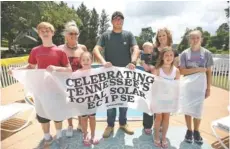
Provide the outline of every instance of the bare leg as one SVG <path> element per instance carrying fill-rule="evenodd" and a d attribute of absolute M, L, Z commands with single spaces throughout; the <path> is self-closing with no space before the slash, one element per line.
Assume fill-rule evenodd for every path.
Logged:
<path fill-rule="evenodd" d="M 90 116 L 89 119 L 90 126 L 91 134 L 91 138 L 94 138 L 95 134 L 96 122 L 95 116 Z"/>
<path fill-rule="evenodd" d="M 194 128 L 195 131 L 199 131 L 200 123 L 201 123 L 201 119 L 193 118 Z"/>
<path fill-rule="evenodd" d="M 90 121 L 90 125 L 91 135 L 91 140 L 94 145 L 98 144 L 99 142 L 100 141 L 96 138 L 95 137 L 95 132 L 96 124 L 96 120 L 95 116 L 91 116 L 89 117 Z"/>
<path fill-rule="evenodd" d="M 61 130 L 62 128 L 62 122 L 55 122 L 55 126 L 56 130 Z"/>
<path fill-rule="evenodd" d="M 188 130 L 192 131 L 192 120 L 191 116 L 187 115 L 185 115 L 185 119 Z"/>
<path fill-rule="evenodd" d="M 163 116 L 162 121 L 163 119 L 162 126 L 163 129 L 162 130 L 162 141 L 164 142 L 168 141 L 166 140 L 166 136 L 169 124 L 169 120 L 170 114 L 168 113 L 164 113 L 162 114 Z"/>
<path fill-rule="evenodd" d="M 78 116 L 78 124 L 81 125 L 81 116 Z"/>
<path fill-rule="evenodd" d="M 78 116 L 78 124 L 77 129 L 81 129 L 80 130 L 82 129 L 81 124 L 81 116 Z"/>
<path fill-rule="evenodd" d="M 87 132 L 88 124 L 88 116 L 84 116 L 86 117 L 81 117 L 81 121 L 82 131 L 84 136 L 84 140 L 87 136 Z"/>
<path fill-rule="evenodd" d="M 62 122 L 53 122 L 55 123 L 55 127 L 57 132 L 56 137 L 58 139 L 62 137 Z"/>
<path fill-rule="evenodd" d="M 160 140 L 159 135 L 160 126 L 162 121 L 162 114 L 156 114 L 156 116 L 154 124 L 154 140 L 159 141 Z"/>
<path fill-rule="evenodd" d="M 73 127 L 73 125 L 72 118 L 69 118 L 68 121 L 68 126 Z"/>
<path fill-rule="evenodd" d="M 46 123 L 41 123 L 42 129 L 44 133 L 45 134 L 49 134 L 50 132 L 50 122 Z"/>

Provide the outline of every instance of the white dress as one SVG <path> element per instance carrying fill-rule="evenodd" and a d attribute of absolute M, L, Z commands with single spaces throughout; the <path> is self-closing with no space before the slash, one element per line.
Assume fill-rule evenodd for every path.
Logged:
<path fill-rule="evenodd" d="M 162 68 L 159 69 L 159 76 L 155 82 L 156 83 L 156 87 L 154 89 L 152 94 L 153 94 L 154 99 L 151 100 L 151 109 L 152 113 L 164 113 L 177 112 L 178 108 L 179 90 L 179 80 L 176 80 L 175 81 L 177 68 L 174 65 L 170 74 L 165 74 Z"/>

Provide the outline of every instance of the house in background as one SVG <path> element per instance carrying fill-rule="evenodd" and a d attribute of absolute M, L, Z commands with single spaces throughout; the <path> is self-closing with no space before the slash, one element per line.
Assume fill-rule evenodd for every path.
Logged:
<path fill-rule="evenodd" d="M 34 46 L 38 45 L 39 41 L 38 39 L 39 39 L 36 29 L 32 27 L 31 29 L 28 29 L 24 31 L 19 32 L 19 33 L 13 41 L 13 43 L 11 47 L 11 50 L 8 49 L 8 47 L 1 47 L 1 58 L 5 58 L 16 57 L 29 54 L 30 51 L 32 47 L 36 47 Z"/>

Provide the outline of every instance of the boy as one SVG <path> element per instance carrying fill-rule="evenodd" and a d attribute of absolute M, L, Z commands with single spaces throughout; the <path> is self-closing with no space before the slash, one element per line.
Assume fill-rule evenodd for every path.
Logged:
<path fill-rule="evenodd" d="M 145 68 L 143 69 L 147 72 L 150 72 L 150 74 L 153 70 L 154 72 L 154 66 L 151 65 L 152 61 L 152 57 L 153 47 L 154 47 L 152 43 L 148 42 L 145 42 L 142 47 L 143 47 L 143 51 L 144 51 L 142 55 L 141 56 L 141 65 Z"/>
<path fill-rule="evenodd" d="M 155 68 L 152 64 L 153 64 L 153 50 L 154 46 L 153 44 L 149 42 L 145 42 L 142 47 L 143 47 L 143 51 L 144 51 L 142 55 L 141 56 L 141 64 L 144 68 L 145 71 L 151 73 L 153 73 Z M 153 121 L 153 116 L 146 114 L 148 113 L 143 113 L 143 122 L 144 130 L 147 135 L 150 135 L 152 132 L 151 127 L 152 129 Z"/>
<path fill-rule="evenodd" d="M 37 27 L 39 37 L 40 37 L 42 41 L 42 45 L 36 47 L 32 49 L 30 55 L 29 54 L 28 64 L 22 67 L 16 68 L 14 68 L 14 70 L 25 69 L 35 69 L 37 66 L 37 69 L 45 69 L 48 71 L 70 72 L 72 72 L 72 70 L 68 60 L 67 55 L 63 51 L 59 49 L 54 45 L 52 41 L 52 37 L 54 36 L 54 30 L 55 32 L 53 25 L 47 22 L 41 22 Z M 53 139 L 49 132 L 50 126 L 50 120 L 42 117 L 37 114 L 36 115 L 37 119 L 40 124 L 41 122 L 42 129 L 44 133 L 44 139 L 42 140 L 41 144 L 45 149 L 45 146 L 49 146 L 53 141 Z M 56 131 L 57 132 L 56 137 L 57 141 L 61 141 L 60 140 L 62 136 L 62 121 L 55 121 L 55 125 Z M 9 74 L 12 74 L 12 67 L 9 71 Z"/>

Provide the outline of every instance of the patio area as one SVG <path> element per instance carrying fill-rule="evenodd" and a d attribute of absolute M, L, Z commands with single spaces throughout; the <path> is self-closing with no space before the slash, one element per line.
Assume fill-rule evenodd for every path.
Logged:
<path fill-rule="evenodd" d="M 229 92 L 225 90 L 212 86 L 211 91 L 211 96 L 207 99 L 205 101 L 203 116 L 202 122 L 200 127 L 200 131 L 205 143 L 201 148 L 205 149 L 210 148 L 221 149 L 222 147 L 213 134 L 211 130 L 211 122 L 215 120 L 230 115 L 227 108 L 229 104 Z M 135 132 L 134 136 L 130 136 L 122 133 L 118 128 L 118 124 L 116 121 L 114 136 L 106 140 L 102 140 L 101 144 L 93 148 L 127 148 L 132 149 L 149 148 L 155 148 L 151 144 L 151 137 L 149 136 L 142 135 L 142 121 L 138 120 L 129 120 L 128 123 Z M 11 133 L 3 131 L 1 131 L 1 145 L 2 149 L 32 149 L 37 147 L 43 136 L 40 126 L 36 119 L 33 119 L 32 123 L 27 127 L 20 131 L 15 133 Z M 198 146 L 190 145 L 183 144 L 183 139 L 186 130 L 184 116 L 182 115 L 173 115 L 170 119 L 168 138 L 170 142 L 170 148 L 177 149 L 175 148 L 186 149 L 194 149 L 199 148 Z M 11 103 L 17 101 L 23 101 L 24 95 L 23 90 L 23 86 L 18 83 L 9 86 L 1 89 L 1 104 L 6 104 Z M 8 121 L 1 126 L 5 128 L 10 126 L 10 129 L 14 127 L 19 127 L 24 121 L 27 116 L 27 112 L 18 118 L 12 119 Z M 77 136 L 67 141 L 72 141 L 66 147 L 66 149 L 79 148 L 83 148 L 81 143 L 82 139 L 80 133 L 76 131 L 74 135 Z M 100 138 L 107 124 L 105 120 L 101 120 L 97 122 L 97 131 L 96 133 Z M 221 137 L 224 141 L 226 145 L 229 145 L 229 134 L 223 131 L 217 130 L 217 132 Z M 51 134 L 55 136 L 55 130 L 53 124 L 51 124 Z M 65 121 L 62 128 L 67 128 L 67 122 Z M 53 144 L 50 149 L 58 148 Z M 75 143 L 75 147 L 71 147 Z M 77 125 L 77 121 L 76 119 L 75 124 Z M 109 145 L 114 144 L 114 147 Z M 75 138 L 81 138 L 77 140 Z"/>

